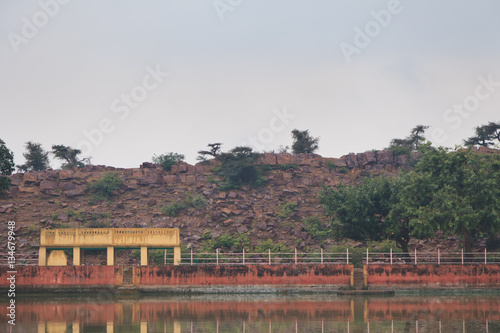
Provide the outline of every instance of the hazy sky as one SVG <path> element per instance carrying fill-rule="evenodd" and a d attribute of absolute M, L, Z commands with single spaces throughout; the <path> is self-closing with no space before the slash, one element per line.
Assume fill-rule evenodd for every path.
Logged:
<path fill-rule="evenodd" d="M 330 157 L 386 147 L 392 138 L 403 138 L 417 124 L 431 125 L 427 137 L 436 144 L 452 147 L 471 135 L 475 126 L 500 120 L 500 0 L 444 0 L 365 0 L 177 0 L 135 1 L 71 0 L 0 1 L 0 137 L 14 153 L 16 164 L 23 164 L 24 142 L 40 142 L 48 151 L 54 143 L 78 147 L 92 157 L 92 163 L 135 168 L 155 154 L 174 152 L 185 154 L 188 162 L 193 163 L 198 151 L 211 142 L 222 142 L 224 151 L 245 143 L 260 151 L 277 149 L 281 145 L 291 145 L 291 132 L 294 128 L 309 129 L 312 135 L 320 137 L 319 154 Z M 61 164 L 52 160 L 53 168 Z"/>

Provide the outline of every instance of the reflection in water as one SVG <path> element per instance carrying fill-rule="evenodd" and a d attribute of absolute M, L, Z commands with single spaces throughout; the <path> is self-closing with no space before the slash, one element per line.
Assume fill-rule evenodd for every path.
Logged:
<path fill-rule="evenodd" d="M 219 296 L 117 298 L 104 301 L 99 297 L 60 297 L 51 299 L 36 297 L 16 299 L 16 332 L 63 333 L 74 332 L 172 332 L 176 333 L 229 332 L 385 332 L 500 332 L 500 297 L 471 296 L 399 297 L 355 297 L 317 296 L 261 296 L 257 297 Z M 0 332 L 10 332 L 10 326 L 3 315 L 0 320 Z M 5 310 L 6 303 L 0 303 Z"/>

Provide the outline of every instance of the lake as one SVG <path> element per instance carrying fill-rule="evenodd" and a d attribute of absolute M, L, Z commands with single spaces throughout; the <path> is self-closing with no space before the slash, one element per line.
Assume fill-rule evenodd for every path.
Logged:
<path fill-rule="evenodd" d="M 318 295 L 213 295 L 187 296 L 116 296 L 110 293 L 104 292 L 95 295 L 68 295 L 16 296 L 16 325 L 12 327 L 12 332 L 67 333 L 72 332 L 170 332 L 174 333 L 207 332 L 285 332 L 385 332 L 500 332 L 500 296 L 483 294 L 479 295 L 450 294 L 442 295 L 404 295 L 381 297 Z M 11 332 L 11 327 L 4 315 L 7 304 L 4 299 L 0 302 L 3 312 L 0 321 L 0 332 Z"/>

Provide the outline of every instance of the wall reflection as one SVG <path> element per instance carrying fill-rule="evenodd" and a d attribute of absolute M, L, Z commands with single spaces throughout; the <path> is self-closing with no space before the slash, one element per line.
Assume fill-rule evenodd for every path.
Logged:
<path fill-rule="evenodd" d="M 223 299 L 206 297 L 117 299 L 98 303 L 91 297 L 80 298 L 76 297 L 61 298 L 54 300 L 35 298 L 26 298 L 18 299 L 16 309 L 16 329 L 26 332 L 53 333 L 82 332 L 176 332 L 325 332 L 424 332 L 428 331 L 445 332 L 452 329 L 458 332 L 470 330 L 481 332 L 493 332 L 500 328 L 500 297 L 397 297 L 375 298 L 355 297 L 351 298 L 329 297 L 315 297 L 281 298 L 277 297 L 250 299 Z M 7 319 L 3 316 L 0 320 L 0 332 L 8 332 Z"/>

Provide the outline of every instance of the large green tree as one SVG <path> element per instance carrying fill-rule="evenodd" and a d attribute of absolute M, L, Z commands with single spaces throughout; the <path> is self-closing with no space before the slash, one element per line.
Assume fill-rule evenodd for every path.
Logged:
<path fill-rule="evenodd" d="M 338 236 L 350 238 L 356 240 L 375 240 L 390 239 L 395 240 L 398 245 L 404 252 L 408 252 L 409 233 L 407 229 L 397 221 L 388 218 L 392 208 L 398 199 L 398 192 L 399 186 L 396 179 L 392 179 L 384 177 L 372 177 L 366 179 L 360 184 L 348 186 L 340 184 L 333 188 L 329 188 L 325 187 L 320 193 L 320 202 L 324 205 L 326 212 L 332 219 L 334 231 Z"/>
<path fill-rule="evenodd" d="M 17 166 L 19 170 L 24 172 L 37 171 L 41 171 L 49 168 L 49 162 L 48 155 L 49 153 L 45 151 L 42 147 L 40 143 L 35 143 L 31 141 L 27 141 L 25 145 L 26 151 L 23 155 L 26 160 L 25 164 Z"/>
<path fill-rule="evenodd" d="M 423 238 L 432 236 L 436 230 L 441 230 L 448 234 L 456 234 L 461 236 L 463 246 L 467 252 L 471 252 L 473 237 L 487 235 L 500 231 L 500 154 L 485 155 L 475 152 L 469 149 L 450 151 L 444 148 L 429 148 L 420 159 L 414 170 L 409 173 L 400 180 L 402 189 L 398 202 L 391 212 L 391 218 L 407 223 L 412 234 L 416 237 Z"/>
<path fill-rule="evenodd" d="M 13 153 L 7 147 L 2 139 L 0 139 L 0 192 L 7 191 L 10 187 L 11 180 L 7 175 L 11 175 L 14 170 Z"/>
<path fill-rule="evenodd" d="M 395 241 L 404 252 L 408 252 L 408 244 L 411 238 L 423 239 L 433 237 L 438 229 L 450 235 L 460 235 L 465 252 L 471 252 L 474 236 L 489 236 L 500 231 L 500 154 L 481 154 L 470 149 L 451 151 L 444 148 L 427 147 L 413 170 L 393 179 L 379 178 L 367 179 L 362 184 L 349 186 L 339 185 L 335 188 L 325 188 L 319 196 L 339 235 L 357 240 L 371 240 L 390 239 Z"/>

